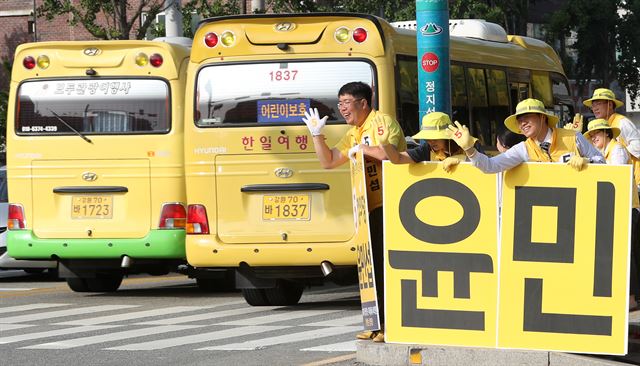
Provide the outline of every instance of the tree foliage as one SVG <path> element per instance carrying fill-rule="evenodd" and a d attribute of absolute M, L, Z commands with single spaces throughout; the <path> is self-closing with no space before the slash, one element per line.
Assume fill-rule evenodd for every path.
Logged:
<path fill-rule="evenodd" d="M 529 6 L 536 1 L 533 0 L 449 0 L 450 18 L 455 19 L 483 19 L 487 21 L 499 24 L 504 27 L 508 34 L 514 34 L 525 35 L 527 28 Z"/>
<path fill-rule="evenodd" d="M 77 1 L 67 0 L 44 0 L 42 5 L 36 9 L 38 16 L 50 20 L 61 15 L 71 15 L 67 21 L 70 26 L 82 25 L 90 34 L 99 39 L 130 39 L 131 33 L 135 32 L 134 39 L 143 39 L 157 14 L 164 10 L 163 6 L 164 0 L 141 0 L 134 6 L 127 0 L 81 0 Z M 140 19 L 144 11 L 147 15 L 145 21 L 140 25 Z"/>
<path fill-rule="evenodd" d="M 235 1 L 233 0 L 190 0 L 182 5 L 181 9 L 183 21 L 184 36 L 192 38 L 194 33 L 191 30 L 191 25 L 196 14 L 203 19 L 217 16 L 239 14 L 241 13 L 239 2 L 244 0 Z"/>
<path fill-rule="evenodd" d="M 0 90 L 0 131 L 2 131 L 0 134 L 0 150 L 4 151 L 6 140 L 6 126 L 8 110 L 8 101 L 9 95 L 8 84 L 6 89 Z M 7 75 L 11 75 L 11 62 L 6 59 L 2 59 L 1 62 L 2 66 L 1 67 L 3 72 Z"/>
<path fill-rule="evenodd" d="M 376 15 L 384 18 L 391 22 L 396 21 L 411 20 L 415 19 L 415 0 L 410 1 L 406 0 L 384 0 L 372 1 L 350 0 L 321 0 L 317 1 L 309 0 L 267 0 L 267 7 L 278 13 L 318 12 L 352 12 Z"/>

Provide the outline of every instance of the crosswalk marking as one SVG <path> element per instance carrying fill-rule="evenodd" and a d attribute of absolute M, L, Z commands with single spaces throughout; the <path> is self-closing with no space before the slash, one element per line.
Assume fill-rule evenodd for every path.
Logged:
<path fill-rule="evenodd" d="M 302 318 L 323 315 L 337 312 L 342 310 L 292 310 L 287 311 L 283 311 L 278 314 L 262 316 L 260 317 L 249 318 L 220 323 L 222 325 L 239 325 L 243 326 L 250 325 L 258 325 L 272 323 L 276 322 Z"/>
<path fill-rule="evenodd" d="M 134 344 L 130 344 L 111 348 L 105 348 L 108 350 L 115 350 L 138 351 L 154 350 L 191 344 L 243 336 L 252 334 L 261 333 L 267 334 L 272 331 L 288 328 L 291 326 L 250 326 L 227 329 L 219 331 L 165 339 Z"/>
<path fill-rule="evenodd" d="M 198 328 L 203 326 L 166 325 L 163 326 L 150 327 L 105 334 L 87 337 L 71 339 L 67 340 L 47 343 L 24 347 L 21 348 L 25 349 L 66 349 L 89 345 L 106 342 L 114 341 L 151 335 Z M 110 326 L 102 326 L 106 328 Z"/>
<path fill-rule="evenodd" d="M 310 351 L 333 352 L 357 352 L 356 340 L 351 340 L 351 341 L 329 344 L 306 348 L 301 349 L 301 351 Z"/>
<path fill-rule="evenodd" d="M 0 337 L 0 344 L 4 344 L 18 342 L 28 340 L 33 340 L 43 338 L 80 333 L 112 328 L 121 327 L 116 325 L 110 325 L 108 326 L 90 326 L 74 327 L 54 330 L 41 332 L 21 334 L 19 335 L 4 337 Z"/>
<path fill-rule="evenodd" d="M 134 312 L 98 317 L 58 323 L 55 323 L 59 325 L 94 325 L 114 322 L 156 316 L 166 315 L 191 311 L 208 309 L 211 306 L 175 306 L 177 307 L 172 307 L 157 309 Z"/>
<path fill-rule="evenodd" d="M 27 311 L 54 307 L 67 306 L 71 304 L 51 303 L 36 303 L 32 304 L 14 306 L 4 307 L 0 307 L 0 314 L 5 314 L 13 312 Z M 3 320 L 0 318 L 0 322 Z"/>
<path fill-rule="evenodd" d="M 196 349 L 199 350 L 252 350 L 261 349 L 265 347 L 286 343 L 296 342 L 326 337 L 334 336 L 347 333 L 354 333 L 362 328 L 359 326 L 347 326 L 343 327 L 338 327 L 324 328 L 299 332 L 278 336 L 264 337 L 262 339 L 209 347 Z"/>
<path fill-rule="evenodd" d="M 28 322 L 45 319 L 49 319 L 58 317 L 62 317 L 79 315 L 99 312 L 125 309 L 134 307 L 138 307 L 138 305 L 101 305 L 99 306 L 94 306 L 47 312 L 25 315 L 9 317 L 4 317 L 0 318 L 0 322 L 7 324 L 15 323 Z"/>
<path fill-rule="evenodd" d="M 250 308 L 242 308 L 212 312 L 201 314 L 190 315 L 144 322 L 136 323 L 142 325 L 157 325 L 176 324 L 192 322 L 205 320 L 209 320 L 229 317 L 239 315 L 243 315 L 257 312 L 261 312 L 276 309 L 279 307 L 252 307 Z"/>
<path fill-rule="evenodd" d="M 0 291 L 29 291 L 34 290 L 34 288 L 0 288 Z"/>
<path fill-rule="evenodd" d="M 25 328 L 32 327 L 35 325 L 25 324 L 0 324 L 0 333 L 7 331 L 16 329 L 20 329 Z"/>
<path fill-rule="evenodd" d="M 362 315 L 358 314 L 357 315 L 349 316 L 337 319 L 333 319 L 324 321 L 316 322 L 303 325 L 305 326 L 316 326 L 320 327 L 333 326 L 341 326 L 361 324 L 363 320 Z"/>

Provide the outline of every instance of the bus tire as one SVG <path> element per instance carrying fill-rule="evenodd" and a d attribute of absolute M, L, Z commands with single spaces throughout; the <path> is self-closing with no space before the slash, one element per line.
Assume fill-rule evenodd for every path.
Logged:
<path fill-rule="evenodd" d="M 72 291 L 77 292 L 88 292 L 90 291 L 87 283 L 84 278 L 74 277 L 72 278 L 66 278 L 66 281 L 68 286 Z"/>
<path fill-rule="evenodd" d="M 115 292 L 119 288 L 123 278 L 122 276 L 117 276 L 115 277 L 109 277 L 87 278 L 85 280 L 90 292 Z"/>
<path fill-rule="evenodd" d="M 298 303 L 300 299 L 304 289 L 302 285 L 287 281 L 281 280 L 277 283 L 276 287 L 264 289 L 266 297 L 270 305 L 279 306 L 294 305 Z"/>
<path fill-rule="evenodd" d="M 248 288 L 242 288 L 241 291 L 244 298 L 247 303 L 252 306 L 266 306 L 270 305 L 267 299 L 264 289 Z"/>

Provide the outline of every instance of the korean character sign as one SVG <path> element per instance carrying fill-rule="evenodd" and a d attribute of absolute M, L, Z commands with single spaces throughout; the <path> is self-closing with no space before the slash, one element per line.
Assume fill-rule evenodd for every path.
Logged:
<path fill-rule="evenodd" d="M 363 321 L 363 326 L 365 330 L 380 330 L 379 310 L 372 257 L 372 250 L 370 240 L 370 234 L 368 218 L 369 210 L 368 212 L 367 194 L 364 165 L 364 157 L 362 151 L 358 151 L 355 161 L 349 158 L 350 165 L 352 194 L 354 217 L 356 232 L 353 238 L 357 248 L 357 265 Z"/>
<path fill-rule="evenodd" d="M 499 347 L 541 349 L 587 353 L 627 354 L 627 330 L 631 194 L 635 194 L 631 188 L 632 165 L 618 166 L 591 164 L 580 173 L 559 164 L 540 164 L 525 164 L 505 172 L 503 186 L 501 275 L 500 280 L 500 298 Z"/>
<path fill-rule="evenodd" d="M 627 350 L 629 255 L 632 185 L 632 169 L 630 165 L 618 166 L 591 164 L 579 173 L 565 164 L 526 163 L 503 173 L 501 226 L 497 225 L 497 186 L 500 175 L 486 174 L 466 163 L 461 164 L 450 174 L 444 173 L 439 163 L 396 165 L 384 162 L 383 178 L 385 236 L 386 342 L 474 346 L 588 353 L 625 354 Z"/>
<path fill-rule="evenodd" d="M 395 165 L 385 161 L 383 165 L 383 192 L 385 251 L 385 306 L 386 310 L 385 335 L 387 342 L 495 347 L 496 337 L 498 267 L 497 204 L 496 186 L 498 177 L 494 174 L 485 174 L 469 164 L 460 164 L 452 174 L 444 172 L 441 164 L 432 162 L 404 165 Z"/>

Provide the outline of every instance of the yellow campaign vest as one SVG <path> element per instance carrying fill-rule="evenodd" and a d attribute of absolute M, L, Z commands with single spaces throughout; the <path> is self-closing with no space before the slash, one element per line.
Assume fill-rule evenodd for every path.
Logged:
<path fill-rule="evenodd" d="M 391 116 L 376 110 L 372 110 L 363 124 L 359 127 L 352 127 L 342 139 L 335 146 L 344 156 L 348 156 L 348 150 L 353 146 L 360 144 L 364 144 L 370 146 L 378 146 L 377 133 L 372 124 L 373 120 L 377 117 L 382 117 L 389 128 L 389 135 L 388 139 L 389 143 L 395 145 L 397 150 L 401 152 L 406 150 L 406 142 L 404 134 L 401 127 L 397 121 Z M 382 164 L 379 160 L 365 156 L 365 175 L 367 187 L 368 210 L 371 211 L 382 206 Z"/>
<path fill-rule="evenodd" d="M 640 160 L 634 156 L 630 152 L 629 154 L 633 168 L 634 179 L 636 186 L 640 184 Z M 620 128 L 620 121 L 626 116 L 616 113 L 609 117 L 609 123 L 611 127 Z M 628 144 L 620 134 L 617 139 L 626 149 Z"/>
<path fill-rule="evenodd" d="M 571 153 L 580 156 L 576 142 L 576 132 L 572 130 L 553 128 L 552 131 L 552 140 L 549 151 L 550 156 L 540 148 L 537 142 L 530 138 L 525 141 L 525 145 L 529 156 L 529 161 L 538 162 L 567 162 L 570 157 Z"/>
<path fill-rule="evenodd" d="M 611 153 L 616 145 L 625 146 L 614 139 L 612 139 L 607 146 L 603 155 L 608 163 L 610 163 L 610 159 Z M 640 207 L 640 199 L 637 193 L 637 185 L 632 183 L 632 208 L 636 208 Z M 626 163 L 631 164 L 632 160 L 630 157 Z M 633 156 L 630 153 L 629 156 Z M 634 171 L 635 174 L 635 168 Z"/>

